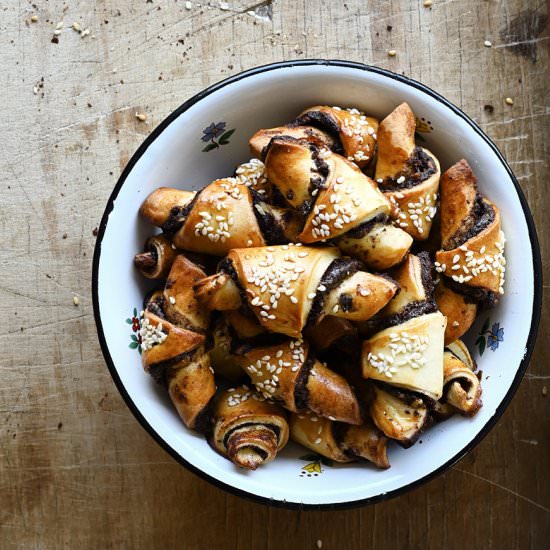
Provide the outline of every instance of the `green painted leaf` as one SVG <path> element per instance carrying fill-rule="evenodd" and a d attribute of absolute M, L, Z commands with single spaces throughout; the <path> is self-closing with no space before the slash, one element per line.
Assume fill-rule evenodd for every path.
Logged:
<path fill-rule="evenodd" d="M 134 308 L 133 313 L 135 318 L 136 316 L 137 318 L 137 308 Z"/>
<path fill-rule="evenodd" d="M 480 356 L 482 356 L 485 350 L 486 346 L 486 341 L 484 337 L 479 344 L 479 352 Z"/>
<path fill-rule="evenodd" d="M 229 139 L 233 134 L 235 131 L 235 129 L 233 129 L 226 131 L 219 139 L 219 143 L 223 145 L 227 144 L 229 143 Z"/>
<path fill-rule="evenodd" d="M 129 325 L 133 324 L 132 320 L 129 318 L 127 318 L 126 321 L 126 323 L 131 324 Z"/>
<path fill-rule="evenodd" d="M 216 143 L 211 143 L 202 149 L 202 152 L 208 152 L 219 147 L 220 146 Z"/>
<path fill-rule="evenodd" d="M 488 331 L 490 323 L 490 319 L 488 318 L 487 318 L 484 323 L 481 330 L 481 334 L 483 334 Z"/>
<path fill-rule="evenodd" d="M 320 459 L 321 463 L 325 465 L 325 466 L 332 467 L 334 466 L 334 462 L 330 459 L 325 457 L 321 457 Z"/>
<path fill-rule="evenodd" d="M 475 342 L 474 345 L 479 346 L 480 342 L 485 339 L 484 338 L 483 336 L 478 336 L 478 337 Z"/>
<path fill-rule="evenodd" d="M 129 344 L 129 348 L 134 349 L 138 348 L 138 344 L 139 345 L 137 341 L 136 342 L 132 342 Z"/>
<path fill-rule="evenodd" d="M 131 334 L 130 336 L 133 341 L 137 342 L 138 340 L 135 334 Z"/>
<path fill-rule="evenodd" d="M 140 355 L 142 354 L 142 349 L 141 345 L 138 345 L 138 348 L 137 348 Z"/>
<path fill-rule="evenodd" d="M 298 458 L 301 460 L 310 462 L 311 461 L 319 461 L 320 457 L 318 455 L 314 454 L 307 454 L 300 457 Z"/>

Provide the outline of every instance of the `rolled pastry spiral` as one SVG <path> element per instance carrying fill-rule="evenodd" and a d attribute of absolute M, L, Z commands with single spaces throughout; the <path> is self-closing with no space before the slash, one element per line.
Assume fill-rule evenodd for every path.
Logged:
<path fill-rule="evenodd" d="M 452 289 L 486 305 L 495 305 L 504 291 L 505 269 L 504 245 L 505 240 L 498 208 L 478 191 L 476 178 L 466 160 L 461 160 L 446 171 L 441 178 L 441 249 L 436 254 L 436 270 L 445 277 L 445 284 Z"/>
<path fill-rule="evenodd" d="M 370 461 L 379 468 L 386 469 L 390 467 L 387 455 L 387 438 L 369 421 L 359 425 L 350 425 L 337 422 L 321 417 L 310 411 L 305 411 L 300 413 L 293 413 L 290 418 L 290 433 L 291 439 L 311 450 L 336 462 L 345 463 L 361 459 Z"/>
<path fill-rule="evenodd" d="M 361 271 L 359 262 L 341 257 L 337 248 L 331 247 L 321 248 L 284 245 L 272 247 L 233 249 L 222 263 L 220 272 L 197 283 L 194 288 L 198 299 L 211 310 L 236 310 L 245 304 L 267 331 L 282 333 L 294 338 L 299 337 L 305 325 L 314 325 L 327 315 L 331 315 L 350 320 L 366 320 L 382 308 L 396 294 L 397 286 L 391 279 Z"/>
<path fill-rule="evenodd" d="M 481 384 L 479 379 L 475 372 L 475 365 L 467 348 L 461 340 L 458 340 L 448 346 L 444 355 L 444 386 L 443 401 L 451 406 L 457 411 L 466 416 L 473 416 L 481 408 L 482 404 L 481 396 L 482 392 Z"/>
<path fill-rule="evenodd" d="M 209 442 L 214 449 L 240 467 L 252 470 L 274 459 L 278 451 L 286 445 L 289 435 L 289 430 L 285 411 L 279 406 L 271 402 L 266 401 L 261 395 L 244 385 L 237 388 L 232 388 L 219 392 L 214 401 L 212 412 L 212 421 L 213 425 Z"/>
<path fill-rule="evenodd" d="M 266 398 L 278 401 L 287 409 L 293 412 L 309 409 L 321 416 L 351 424 L 361 424 L 361 414 L 358 401 L 350 385 L 345 378 L 333 371 L 309 353 L 309 345 L 304 340 L 288 340 L 279 344 L 244 349 L 240 364 L 251 380 L 256 389 Z"/>
<path fill-rule="evenodd" d="M 263 163 L 255 160 L 239 166 L 235 177 L 217 179 L 196 193 L 192 193 L 171 188 L 161 187 L 152 192 L 145 200 L 140 209 L 140 214 L 153 224 L 162 228 L 166 235 L 170 235 L 173 244 L 179 249 L 218 256 L 224 256 L 231 248 L 262 246 L 268 243 L 286 242 L 293 239 L 299 230 L 300 218 L 292 211 L 274 206 L 267 202 L 270 188 L 263 174 Z"/>
<path fill-rule="evenodd" d="M 436 157 L 426 149 L 415 146 L 415 116 L 408 103 L 402 103 L 380 123 L 378 134 L 378 153 L 375 174 L 375 178 L 381 189 L 391 202 L 392 208 L 391 215 L 397 225 L 417 240 L 424 240 L 428 238 L 434 217 L 437 211 L 437 204 L 440 175 L 440 166 Z"/>
<path fill-rule="evenodd" d="M 144 312 L 140 331 L 142 350 L 142 362 L 144 369 L 158 382 L 165 386 L 175 407 L 186 426 L 202 430 L 206 419 L 207 407 L 216 390 L 213 371 L 210 365 L 209 356 L 205 349 L 205 333 L 209 320 L 209 312 L 203 309 L 195 299 L 192 287 L 195 281 L 204 277 L 204 272 L 184 256 L 179 254 L 174 261 L 164 291 L 155 293 L 151 298 Z"/>
<path fill-rule="evenodd" d="M 390 203 L 379 190 L 375 182 L 363 173 L 355 164 L 325 148 L 320 149 L 311 143 L 284 136 L 270 141 L 265 162 L 267 176 L 291 206 L 306 216 L 305 223 L 297 239 L 306 244 L 331 240 L 346 253 L 377 269 L 386 269 L 398 263 L 404 258 L 412 243 L 412 238 L 402 230 L 387 223 L 390 210 Z"/>
<path fill-rule="evenodd" d="M 164 235 L 155 235 L 148 238 L 145 244 L 143 253 L 136 254 L 134 258 L 134 265 L 144 277 L 151 279 L 162 279 L 167 276 L 177 253 L 169 238 Z"/>

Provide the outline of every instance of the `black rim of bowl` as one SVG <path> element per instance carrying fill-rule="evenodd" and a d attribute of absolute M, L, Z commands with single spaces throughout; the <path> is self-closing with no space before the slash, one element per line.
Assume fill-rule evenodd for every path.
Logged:
<path fill-rule="evenodd" d="M 501 153 L 493 142 L 469 116 L 442 96 L 427 86 L 410 78 L 379 68 L 360 63 L 341 60 L 328 60 L 312 59 L 272 63 L 247 70 L 216 83 L 195 95 L 181 105 L 157 126 L 136 151 L 124 169 L 108 201 L 99 226 L 93 261 L 92 290 L 94 316 L 101 348 L 109 370 L 118 390 L 135 417 L 160 446 L 181 464 L 200 477 L 229 492 L 261 503 L 284 508 L 310 510 L 333 510 L 357 507 L 378 502 L 403 494 L 433 479 L 459 461 L 481 441 L 491 430 L 508 406 L 520 383 L 527 368 L 535 343 L 540 318 L 542 298 L 542 275 L 540 251 L 534 221 L 521 187 Z M 239 80 L 265 72 L 284 68 L 316 65 L 343 67 L 375 73 L 391 78 L 420 90 L 446 106 L 467 122 L 470 126 L 491 148 L 506 170 L 516 190 L 525 218 L 529 233 L 533 256 L 534 291 L 532 319 L 525 354 L 519 365 L 516 375 L 506 395 L 497 408 L 494 415 L 490 418 L 473 440 L 454 456 L 439 467 L 421 478 L 392 491 L 364 499 L 324 504 L 305 504 L 263 497 L 227 484 L 211 476 L 188 462 L 167 443 L 145 419 L 126 390 L 116 370 L 107 345 L 100 315 L 98 292 L 98 275 L 102 242 L 109 216 L 113 208 L 115 200 L 128 175 L 141 157 L 155 140 L 172 122 L 193 105 L 212 93 Z"/>

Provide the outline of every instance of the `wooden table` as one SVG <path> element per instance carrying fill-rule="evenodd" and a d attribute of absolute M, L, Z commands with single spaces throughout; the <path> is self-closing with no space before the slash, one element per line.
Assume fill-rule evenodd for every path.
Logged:
<path fill-rule="evenodd" d="M 0 360 L 0 548 L 163 548 L 316 549 L 321 541 L 323 549 L 410 548 L 540 549 L 550 547 L 550 399 L 545 388 L 550 385 L 550 309 L 546 298 L 536 352 L 515 399 L 494 430 L 472 453 L 442 476 L 405 496 L 363 509 L 317 513 L 271 509 L 225 493 L 189 473 L 160 449 L 132 416 L 114 386 L 99 349 L 92 312 L 90 282 L 94 234 L 108 196 L 129 157 L 152 128 L 184 100 L 211 83 L 252 66 L 279 60 L 316 57 L 350 59 L 384 67 L 420 80 L 445 95 L 481 124 L 502 150 L 521 183 L 537 223 L 543 256 L 550 246 L 548 178 L 550 105 L 547 95 L 549 65 L 548 5 L 542 1 L 434 0 L 430 8 L 420 0 L 325 1 L 295 0 L 185 2 L 181 0 L 43 1 L 5 0 L 0 7 L 2 110 L 0 122 L 1 246 L 2 352 Z"/>

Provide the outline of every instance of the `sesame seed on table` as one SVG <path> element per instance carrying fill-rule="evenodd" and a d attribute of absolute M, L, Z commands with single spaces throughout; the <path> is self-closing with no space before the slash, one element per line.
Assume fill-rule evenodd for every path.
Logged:
<path fill-rule="evenodd" d="M 158 0 L 99 2 L 5 0 L 2 4 L 2 87 L 4 91 L 0 162 L 2 193 L 2 338 L 0 405 L 1 548 L 190 548 L 235 549 L 320 548 L 334 550 L 425 548 L 545 549 L 550 531 L 550 484 L 545 481 L 550 461 L 549 389 L 550 308 L 546 297 L 540 331 L 530 367 L 502 421 L 470 454 L 444 474 L 398 498 L 359 509 L 307 513 L 267 507 L 221 491 L 179 465 L 138 424 L 117 391 L 106 368 L 97 339 L 92 310 L 90 275 L 95 235 L 104 207 L 121 171 L 148 134 L 183 101 L 222 78 L 251 67 L 285 59 L 347 59 L 389 69 L 427 84 L 461 108 L 493 138 L 515 173 L 534 215 L 542 250 L 545 281 L 550 280 L 547 176 L 548 170 L 548 6 L 531 0 L 501 2 L 451 1 L 388 2 L 279 0 L 210 2 Z M 452 271 L 452 261 L 445 266 L 449 274 L 474 276 L 462 250 L 459 269 Z M 421 217 L 431 213 L 414 204 L 410 212 Z M 223 207 L 215 223 L 230 223 Z M 255 178 L 253 166 L 236 177 Z M 297 478 L 297 483 L 322 482 L 322 478 Z M 238 128 L 232 139 L 246 139 Z"/>

